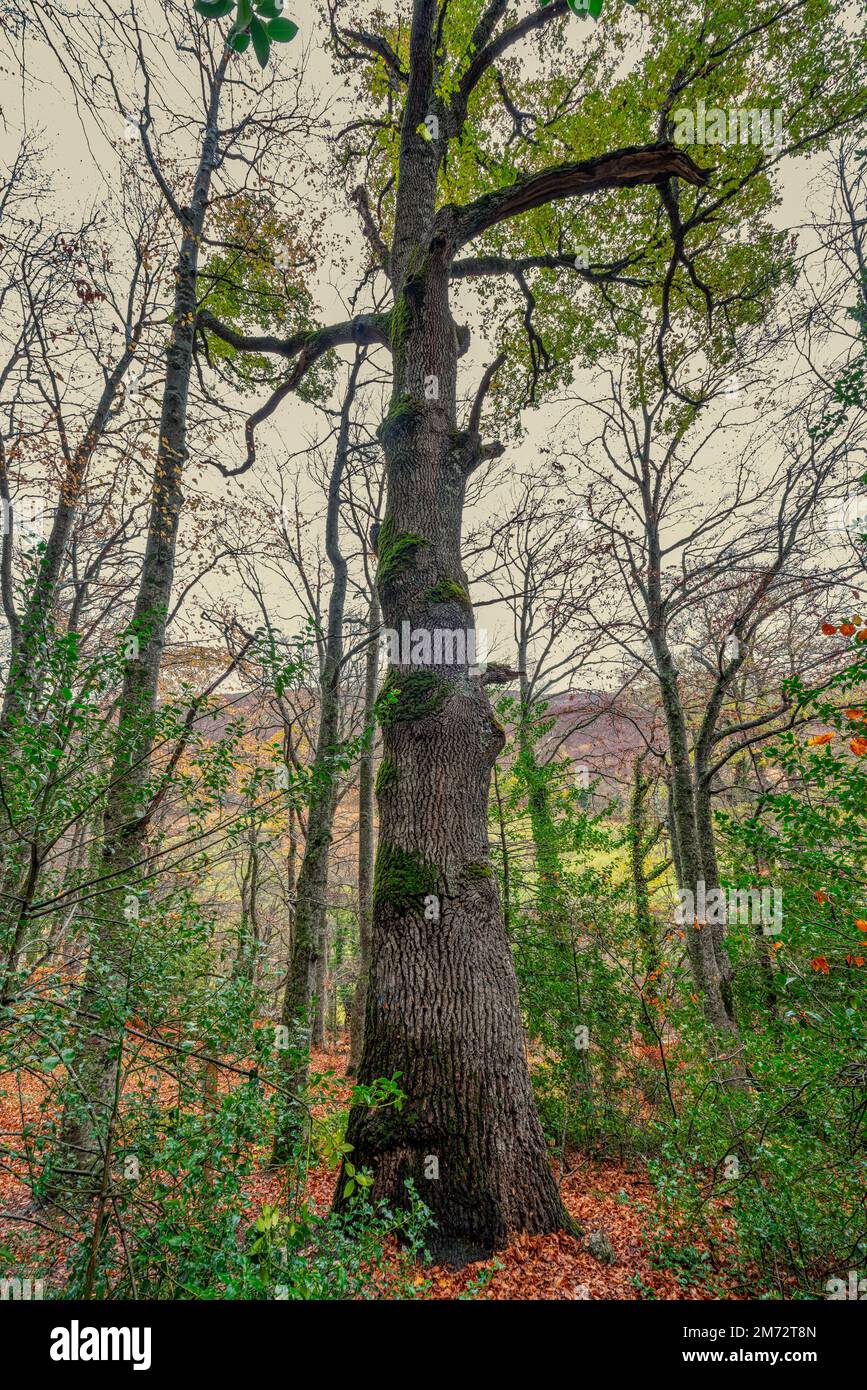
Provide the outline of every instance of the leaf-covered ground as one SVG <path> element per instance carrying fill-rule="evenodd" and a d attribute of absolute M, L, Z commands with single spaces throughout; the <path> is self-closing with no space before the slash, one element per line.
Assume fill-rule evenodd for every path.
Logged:
<path fill-rule="evenodd" d="M 476 1298 L 532 1300 L 619 1299 L 706 1299 L 739 1297 L 726 1278 L 726 1251 L 730 1236 L 724 1213 L 709 1209 L 707 1227 L 699 1234 L 663 1228 L 656 1208 L 654 1187 L 639 1163 L 630 1167 L 614 1162 L 598 1162 L 579 1154 L 571 1154 L 562 1176 L 561 1189 L 565 1206 L 586 1234 L 580 1240 L 565 1232 L 546 1236 L 519 1236 L 491 1259 L 456 1271 L 441 1266 L 420 1268 L 416 1280 L 419 1297 L 435 1299 Z M 0 1248 L 7 1264 L 17 1257 L 35 1274 L 50 1271 L 47 1284 L 58 1291 L 62 1286 L 67 1244 L 53 1233 L 43 1214 L 33 1208 L 28 1190 L 6 1161 L 0 1167 Z M 0 1127 L 6 1152 L 17 1150 L 23 1118 L 36 1110 L 41 1086 L 32 1076 L 19 1081 L 8 1076 L 0 1080 Z M 253 1215 L 265 1204 L 279 1205 L 283 1181 L 281 1175 L 262 1170 L 246 1183 Z M 318 1211 L 328 1211 L 337 1173 L 323 1164 L 311 1168 L 307 1195 Z M 344 1072 L 346 1052 L 315 1054 L 313 1070 Z M 586 1249 L 586 1242 L 601 1234 L 609 1244 L 603 1260 Z M 166 1106 L 171 1105 L 170 1082 L 166 1082 Z"/>

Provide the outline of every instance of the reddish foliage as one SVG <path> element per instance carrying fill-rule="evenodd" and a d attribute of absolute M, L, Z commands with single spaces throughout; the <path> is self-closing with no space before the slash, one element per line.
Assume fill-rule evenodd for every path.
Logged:
<path fill-rule="evenodd" d="M 720 1273 L 711 1276 L 712 1285 L 685 1287 L 668 1271 L 654 1267 L 651 1245 L 661 1237 L 653 1187 L 643 1170 L 573 1155 L 560 1185 L 565 1207 L 586 1235 L 602 1231 L 615 1252 L 615 1263 L 603 1263 L 585 1249 L 583 1240 L 564 1231 L 544 1236 L 517 1235 L 506 1249 L 489 1259 L 456 1271 L 442 1266 L 420 1269 L 416 1280 L 422 1298 L 451 1299 L 481 1290 L 480 1297 L 502 1300 L 642 1299 L 706 1299 L 737 1296 Z M 0 1219 L 0 1244 L 18 1244 L 26 1233 L 27 1256 L 53 1268 L 52 1282 L 62 1283 L 67 1246 L 51 1234 L 29 1224 L 29 1192 L 19 1176 L 6 1169 L 0 1170 L 0 1211 L 26 1217 L 23 1223 Z M 0 1088 L 11 1093 L 0 1102 L 0 1124 L 12 1149 L 22 1124 L 22 1112 L 34 1117 L 42 1096 L 42 1086 L 29 1074 L 21 1079 L 20 1097 L 15 1077 L 0 1077 Z M 684 1231 L 672 1231 L 665 1241 L 681 1249 L 690 1242 L 710 1256 L 711 1268 L 731 1267 L 734 1262 L 715 1259 L 731 1238 L 725 1219 L 711 1210 L 700 1239 Z M 267 1150 L 255 1152 L 264 1167 L 244 1185 L 255 1213 L 264 1204 L 279 1205 L 285 1194 L 285 1173 L 266 1171 Z M 337 1172 L 320 1164 L 309 1173 L 308 1196 L 317 1211 L 326 1213 L 333 1197 Z M 351 1083 L 343 1077 L 346 1053 L 314 1054 L 313 1072 L 335 1071 L 341 1076 L 340 1101 L 348 1101 Z M 158 1084 L 168 1109 L 175 1099 L 171 1078 L 162 1074 Z M 232 1081 L 221 1077 L 221 1088 Z"/>

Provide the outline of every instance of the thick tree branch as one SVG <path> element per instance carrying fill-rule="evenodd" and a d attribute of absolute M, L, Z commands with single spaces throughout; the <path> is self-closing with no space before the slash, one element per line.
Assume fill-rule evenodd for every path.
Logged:
<path fill-rule="evenodd" d="M 454 245 L 457 250 L 497 223 L 559 199 L 588 194 L 605 189 L 663 183 L 676 176 L 697 187 L 706 186 L 708 179 L 707 171 L 700 169 L 686 153 L 666 143 L 647 146 L 629 147 L 582 162 L 556 166 L 539 172 L 510 186 L 496 190 L 463 207 L 446 209 L 454 219 Z"/>
<path fill-rule="evenodd" d="M 641 285 L 647 282 L 623 278 L 620 272 L 627 267 L 636 263 L 639 259 L 635 254 L 604 265 L 595 263 L 592 268 L 578 265 L 578 252 L 564 252 L 555 254 L 543 254 L 516 258 L 495 254 L 465 257 L 452 263 L 450 274 L 451 280 L 459 280 L 498 275 L 512 275 L 538 269 L 569 270 L 588 282 L 595 283 L 617 279 L 621 283 Z"/>
<path fill-rule="evenodd" d="M 278 355 L 291 359 L 299 357 L 292 379 L 293 388 L 298 385 L 303 376 L 312 364 L 327 351 L 336 346 L 359 344 L 366 345 L 379 344 L 389 346 L 387 316 L 375 313 L 360 314 L 349 320 L 319 329 L 300 331 L 284 339 L 269 335 L 242 335 L 221 322 L 207 311 L 202 309 L 198 316 L 198 326 L 214 334 L 237 350 Z"/>
<path fill-rule="evenodd" d="M 339 32 L 343 36 L 382 59 L 390 71 L 400 82 L 405 84 L 408 80 L 408 75 L 401 65 L 397 55 L 386 40 L 381 36 L 364 31 L 346 29 Z M 366 57 L 348 51 L 347 56 L 358 57 Z"/>

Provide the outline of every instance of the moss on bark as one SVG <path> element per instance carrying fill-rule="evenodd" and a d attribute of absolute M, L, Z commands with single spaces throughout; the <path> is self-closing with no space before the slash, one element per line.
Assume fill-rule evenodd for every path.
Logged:
<path fill-rule="evenodd" d="M 441 603 L 456 602 L 470 608 L 470 600 L 469 595 L 463 585 L 446 575 L 443 575 L 432 588 L 427 591 L 424 596 L 427 601 L 434 603 Z"/>
<path fill-rule="evenodd" d="M 376 581 L 379 592 L 405 568 L 419 546 L 425 543 L 424 537 L 411 532 L 398 532 L 392 518 L 386 518 L 380 529 L 377 543 L 378 551 L 378 560 Z"/>
<path fill-rule="evenodd" d="M 380 763 L 375 780 L 375 791 L 377 796 L 381 796 L 384 792 L 395 785 L 398 779 L 397 763 L 391 758 L 386 755 Z"/>
<path fill-rule="evenodd" d="M 387 903 L 398 911 L 421 907 L 425 896 L 440 893 L 442 877 L 436 865 L 422 856 L 381 841 L 377 850 L 374 872 L 373 898 L 376 908 Z"/>
<path fill-rule="evenodd" d="M 386 678 L 376 703 L 376 714 L 382 728 L 388 728 L 400 723 L 419 720 L 437 713 L 445 703 L 451 692 L 451 683 L 436 673 L 427 671 L 399 672 L 392 667 Z"/>

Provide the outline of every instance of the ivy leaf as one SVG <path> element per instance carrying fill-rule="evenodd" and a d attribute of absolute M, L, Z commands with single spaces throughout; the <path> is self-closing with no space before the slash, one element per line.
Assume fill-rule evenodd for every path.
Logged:
<path fill-rule="evenodd" d="M 270 49 L 270 43 L 267 31 L 261 21 L 253 16 L 250 23 L 250 31 L 254 50 L 260 67 L 264 69 L 267 65 Z"/>
<path fill-rule="evenodd" d="M 231 13 L 235 6 L 235 0 L 196 0 L 194 7 L 197 12 L 207 19 L 218 19 Z"/>
<path fill-rule="evenodd" d="M 237 53 L 244 53 L 250 44 L 250 32 L 243 33 L 234 33 L 229 36 L 226 43 Z"/>
<path fill-rule="evenodd" d="M 271 40 L 282 43 L 290 42 L 298 32 L 298 26 L 291 19 L 275 18 L 269 21 L 265 27 Z"/>
<path fill-rule="evenodd" d="M 275 19 L 280 16 L 284 7 L 284 0 L 254 0 L 256 12 L 262 17 L 270 19 Z"/>

